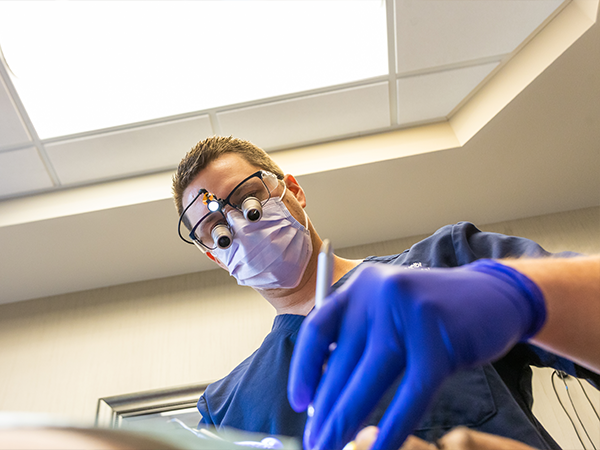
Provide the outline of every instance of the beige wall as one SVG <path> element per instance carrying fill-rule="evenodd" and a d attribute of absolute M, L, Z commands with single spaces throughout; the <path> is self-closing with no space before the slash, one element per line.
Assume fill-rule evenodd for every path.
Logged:
<path fill-rule="evenodd" d="M 65 415 L 69 418 L 93 420 L 98 398 L 127 393 L 214 380 L 223 376 L 257 347 L 270 329 L 275 310 L 250 289 L 238 287 L 234 280 L 221 270 L 217 270 L 32 300 L 0 306 L 0 409 L 42 412 Z M 572 250 L 587 253 L 600 253 L 600 207 L 481 226 L 484 230 L 524 236 L 533 239 L 550 251 Z M 425 236 L 409 238 L 345 249 L 337 253 L 349 257 L 361 257 L 373 254 L 388 254 L 400 252 Z"/>
<path fill-rule="evenodd" d="M 144 390 L 209 381 L 221 377 L 256 348 L 270 328 L 275 311 L 251 289 L 239 287 L 224 271 L 213 271 L 112 287 L 4 305 L 0 307 L 0 410 L 21 410 L 62 414 L 75 418 L 93 419 L 98 398 Z"/>

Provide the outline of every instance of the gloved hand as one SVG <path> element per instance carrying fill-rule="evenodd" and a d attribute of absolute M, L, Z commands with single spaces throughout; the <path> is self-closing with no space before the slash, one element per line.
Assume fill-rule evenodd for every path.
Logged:
<path fill-rule="evenodd" d="M 481 260 L 469 265 L 451 269 L 409 270 L 402 267 L 383 265 L 367 265 L 357 271 L 342 288 L 329 296 L 324 306 L 307 317 L 300 331 L 291 364 L 288 393 L 291 406 L 298 412 L 303 411 L 313 402 L 314 414 L 307 422 L 304 438 L 304 449 L 340 449 L 353 438 L 364 420 L 374 408 L 389 386 L 404 373 L 401 383 L 394 398 L 379 425 L 380 431 L 372 450 L 397 450 L 420 421 L 430 402 L 445 379 L 455 371 L 494 360 L 506 353 L 514 344 L 535 334 L 545 322 L 545 305 L 542 293 L 532 281 L 512 268 L 490 260 Z M 332 343 L 338 344 L 330 356 L 330 349 Z"/>

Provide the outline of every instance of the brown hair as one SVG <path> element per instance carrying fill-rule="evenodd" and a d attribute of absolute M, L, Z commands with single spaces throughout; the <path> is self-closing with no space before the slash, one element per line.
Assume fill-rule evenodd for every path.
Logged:
<path fill-rule="evenodd" d="M 203 169 L 211 162 L 226 153 L 237 153 L 251 164 L 261 169 L 269 171 L 276 175 L 278 179 L 283 179 L 284 175 L 282 171 L 266 152 L 253 144 L 247 141 L 231 137 L 214 136 L 203 140 L 196 144 L 186 155 L 181 161 L 173 178 L 173 194 L 176 207 L 179 215 L 181 215 L 183 208 L 182 199 L 184 191 L 198 174 Z"/>

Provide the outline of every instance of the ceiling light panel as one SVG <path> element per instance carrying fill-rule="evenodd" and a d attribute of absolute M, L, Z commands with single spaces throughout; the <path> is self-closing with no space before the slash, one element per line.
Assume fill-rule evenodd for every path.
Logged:
<path fill-rule="evenodd" d="M 147 2 L 0 2 L 0 41 L 17 90 L 39 135 L 43 139 L 256 100 L 381 76 L 387 74 L 387 58 L 385 4 L 379 0 L 367 1 L 253 1 Z"/>
<path fill-rule="evenodd" d="M 437 0 L 396 0 L 395 7 L 397 38 L 397 69 L 399 74 L 441 67 L 510 54 L 536 30 L 564 2 L 560 0 L 487 0 L 483 1 L 464 0 L 441 1 Z"/>

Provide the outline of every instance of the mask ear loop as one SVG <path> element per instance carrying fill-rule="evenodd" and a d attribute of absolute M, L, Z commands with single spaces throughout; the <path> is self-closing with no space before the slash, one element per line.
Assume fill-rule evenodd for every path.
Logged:
<path fill-rule="evenodd" d="M 285 181 L 283 184 L 284 188 L 284 190 L 282 194 L 279 198 L 280 201 L 283 201 L 283 197 L 285 196 L 287 190 L 287 186 L 285 185 Z"/>
<path fill-rule="evenodd" d="M 301 210 L 303 210 L 305 217 L 305 225 L 303 225 L 306 230 L 310 232 L 309 229 L 308 224 L 309 226 L 309 221 L 308 216 L 304 208 Z M 279 200 L 283 202 L 283 197 L 284 197 L 287 190 L 287 187 L 284 182 L 283 187 L 284 185 L 284 190 L 282 194 L 279 198 Z"/>
<path fill-rule="evenodd" d="M 308 225 L 309 225 L 309 219 L 307 214 L 304 208 L 303 210 L 305 217 L 306 225 L 304 226 L 306 230 L 310 232 Z"/>

